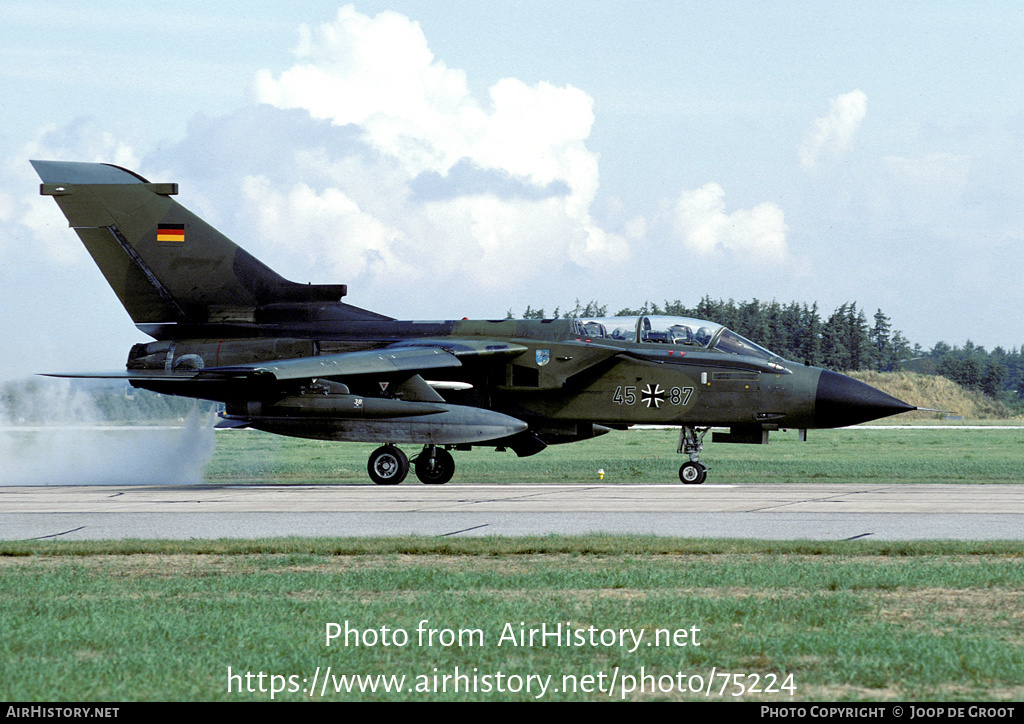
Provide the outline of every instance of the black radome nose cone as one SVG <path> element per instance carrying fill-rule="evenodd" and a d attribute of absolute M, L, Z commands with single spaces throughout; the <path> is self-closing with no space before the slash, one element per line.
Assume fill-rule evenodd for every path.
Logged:
<path fill-rule="evenodd" d="M 917 408 L 864 383 L 841 374 L 823 369 L 819 379 L 816 396 L 815 415 L 816 426 L 824 428 L 842 427 L 861 423 L 912 410 Z"/>

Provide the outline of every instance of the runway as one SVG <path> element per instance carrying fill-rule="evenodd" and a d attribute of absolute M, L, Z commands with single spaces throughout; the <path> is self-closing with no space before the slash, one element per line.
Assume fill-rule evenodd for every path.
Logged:
<path fill-rule="evenodd" d="M 849 483 L 820 485 L 596 485 L 300 486 L 56 486 L 0 488 L 0 540 L 60 539 L 67 540 L 384 536 L 510 536 L 601 533 L 710 538 L 847 540 L 851 539 L 898 540 L 1024 540 L 1024 485 L 890 485 Z"/>

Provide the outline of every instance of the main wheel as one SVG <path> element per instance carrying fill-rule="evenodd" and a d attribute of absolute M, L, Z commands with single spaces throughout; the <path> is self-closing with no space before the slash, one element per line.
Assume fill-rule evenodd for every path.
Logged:
<path fill-rule="evenodd" d="M 695 461 L 690 461 L 681 466 L 679 472 L 679 478 L 685 484 L 699 485 L 706 481 L 707 473 L 707 468 L 702 463 Z"/>
<path fill-rule="evenodd" d="M 396 485 L 402 482 L 408 474 L 409 468 L 409 461 L 406 455 L 398 448 L 392 445 L 385 445 L 375 450 L 370 456 L 367 467 L 369 476 L 377 485 Z"/>
<path fill-rule="evenodd" d="M 415 472 L 420 481 L 426 484 L 445 484 L 454 476 L 455 464 L 453 457 L 448 451 L 442 448 L 435 448 L 432 457 L 426 449 L 415 459 Z"/>

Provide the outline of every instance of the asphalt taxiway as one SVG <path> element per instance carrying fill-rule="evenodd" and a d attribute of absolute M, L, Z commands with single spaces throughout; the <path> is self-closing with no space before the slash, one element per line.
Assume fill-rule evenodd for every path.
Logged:
<path fill-rule="evenodd" d="M 1024 540 L 1024 484 L 989 485 L 867 484 L 850 483 L 814 485 L 463 485 L 427 486 L 416 484 L 391 487 L 368 485 L 310 486 L 53 486 L 0 488 L 0 540 L 59 539 L 161 539 L 419 535 L 432 536 L 531 535 L 596 533 L 756 539 L 995 540 Z"/>

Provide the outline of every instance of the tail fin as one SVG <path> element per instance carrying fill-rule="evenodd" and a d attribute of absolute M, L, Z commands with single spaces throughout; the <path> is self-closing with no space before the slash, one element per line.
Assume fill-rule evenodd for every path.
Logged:
<path fill-rule="evenodd" d="M 49 161 L 30 161 L 42 180 L 41 195 L 52 195 L 137 326 L 153 336 L 161 336 L 159 330 L 175 324 L 252 323 L 256 307 L 277 302 L 338 302 L 346 293 L 346 285 L 306 285 L 286 280 L 170 197 L 177 194 L 177 184 L 152 183 L 134 173 L 114 165 Z"/>

